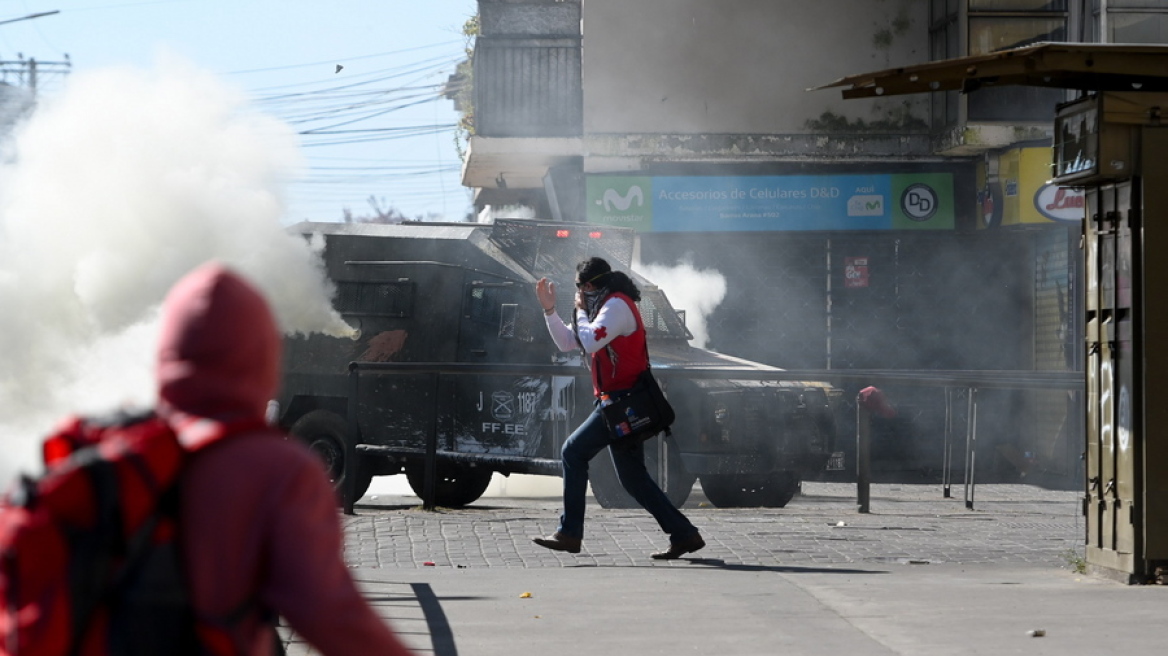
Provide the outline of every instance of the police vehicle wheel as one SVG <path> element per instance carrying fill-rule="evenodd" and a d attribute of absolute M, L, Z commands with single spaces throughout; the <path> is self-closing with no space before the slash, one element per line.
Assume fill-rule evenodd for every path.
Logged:
<path fill-rule="evenodd" d="M 345 462 L 344 437 L 348 428 L 346 420 L 337 414 L 326 410 L 315 410 L 298 419 L 291 427 L 289 433 L 303 442 L 319 457 L 325 466 L 330 481 L 339 494 L 343 486 Z M 357 498 L 364 496 L 372 481 L 372 472 L 358 459 L 358 477 L 356 483 L 356 492 Z"/>
<path fill-rule="evenodd" d="M 800 489 L 800 481 L 798 476 L 792 472 L 779 472 L 765 475 L 704 475 L 700 476 L 703 493 L 715 507 L 785 507 Z"/>
<path fill-rule="evenodd" d="M 604 508 L 638 508 L 639 504 L 624 490 L 617 476 L 609 452 L 605 449 L 589 463 L 589 476 L 593 494 L 599 504 Z M 686 470 L 681 460 L 680 453 L 672 437 L 666 438 L 667 484 L 661 487 L 670 501 L 676 507 L 681 507 L 689 497 L 697 477 Z M 654 438 L 644 442 L 645 464 L 652 479 L 661 486 L 661 479 L 659 462 L 660 438 Z"/>
<path fill-rule="evenodd" d="M 439 463 L 436 467 L 437 480 L 435 486 L 435 505 L 450 508 L 462 507 L 476 501 L 485 492 L 491 481 L 493 470 L 450 463 Z M 424 499 L 425 483 L 425 469 L 422 463 L 406 466 L 406 474 L 409 485 L 417 496 Z"/>

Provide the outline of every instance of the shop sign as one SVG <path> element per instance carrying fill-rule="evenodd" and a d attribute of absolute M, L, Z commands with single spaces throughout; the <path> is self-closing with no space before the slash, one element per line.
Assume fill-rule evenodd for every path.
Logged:
<path fill-rule="evenodd" d="M 845 288 L 865 288 L 869 286 L 869 278 L 868 257 L 845 257 L 844 282 Z"/>
<path fill-rule="evenodd" d="M 1039 188 L 1034 197 L 1034 207 L 1042 216 L 1055 221 L 1077 222 L 1084 218 L 1085 206 L 1085 196 L 1083 191 L 1048 183 Z"/>
<path fill-rule="evenodd" d="M 1051 182 L 1051 152 L 1049 148 L 1032 147 L 1008 150 L 997 156 L 998 177 L 987 181 L 978 196 L 983 227 L 992 229 L 1001 226 L 1071 222 L 1080 220 L 1083 216 L 1084 202 L 1083 192 Z"/>
<path fill-rule="evenodd" d="M 728 176 L 650 176 L 588 175 L 586 182 L 587 220 L 591 223 L 629 227 L 641 232 L 813 231 L 825 230 L 953 230 L 955 222 L 953 173 L 928 172 L 822 175 Z"/>

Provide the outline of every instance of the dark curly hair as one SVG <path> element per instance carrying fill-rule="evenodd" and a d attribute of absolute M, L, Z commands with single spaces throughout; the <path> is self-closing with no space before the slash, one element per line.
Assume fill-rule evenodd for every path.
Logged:
<path fill-rule="evenodd" d="M 632 279 L 625 273 L 613 270 L 607 261 L 599 257 L 593 257 L 579 263 L 576 268 L 576 282 L 592 282 L 595 286 L 607 288 L 610 292 L 619 292 L 628 296 L 635 302 L 639 302 L 641 298 L 640 290 Z"/>

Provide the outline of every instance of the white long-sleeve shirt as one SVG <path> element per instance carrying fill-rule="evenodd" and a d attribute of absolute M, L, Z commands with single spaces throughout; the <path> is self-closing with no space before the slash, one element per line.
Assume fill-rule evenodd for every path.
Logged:
<path fill-rule="evenodd" d="M 580 342 L 587 353 L 591 354 L 603 348 L 617 337 L 630 335 L 636 331 L 637 325 L 633 312 L 628 303 L 619 297 L 613 296 L 604 302 L 594 321 L 589 321 L 585 311 L 577 309 L 577 325 Z M 577 348 L 577 343 L 570 324 L 564 322 L 556 311 L 544 317 L 552 339 L 561 351 L 570 351 Z"/>

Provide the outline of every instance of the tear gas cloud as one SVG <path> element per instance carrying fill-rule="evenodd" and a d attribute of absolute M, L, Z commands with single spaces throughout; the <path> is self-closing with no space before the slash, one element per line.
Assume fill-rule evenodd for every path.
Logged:
<path fill-rule="evenodd" d="M 694 336 L 693 345 L 699 347 L 706 347 L 709 340 L 707 325 L 707 319 L 724 298 L 727 291 L 726 278 L 714 269 L 699 269 L 690 261 L 684 260 L 675 266 L 656 264 L 634 264 L 634 269 L 660 287 L 669 299 L 674 308 L 685 311 L 687 327 Z"/>
<path fill-rule="evenodd" d="M 634 262 L 633 268 L 664 290 L 670 301 L 676 309 L 685 310 L 687 326 L 694 337 L 693 345 L 705 348 L 708 343 L 707 318 L 725 297 L 727 289 L 725 277 L 716 271 L 697 268 L 693 262 L 687 259 L 674 266 Z M 479 223 L 494 223 L 495 218 L 511 218 L 528 219 L 537 218 L 533 209 L 527 206 L 515 205 L 494 207 L 487 205 L 476 218 Z"/>
<path fill-rule="evenodd" d="M 493 224 L 496 218 L 533 219 L 538 218 L 533 208 L 522 205 L 513 205 L 497 206 L 487 205 L 479 213 L 476 218 L 477 223 L 489 224 Z"/>
<path fill-rule="evenodd" d="M 243 273 L 267 294 L 283 328 L 288 332 L 348 334 L 351 330 L 330 307 L 331 288 L 310 245 L 282 228 L 283 185 L 300 170 L 297 136 L 286 124 L 248 109 L 241 93 L 183 62 L 164 59 L 152 70 L 121 68 L 74 74 L 59 95 L 40 99 L 38 107 L 11 130 L 0 171 L 0 358 L 5 365 L 0 373 L 0 435 L 6 456 L 0 464 L 0 481 L 7 482 L 16 469 L 35 470 L 36 444 L 63 413 L 104 411 L 120 405 L 147 406 L 155 401 L 151 370 L 158 304 L 175 281 L 202 262 L 216 258 Z"/>

